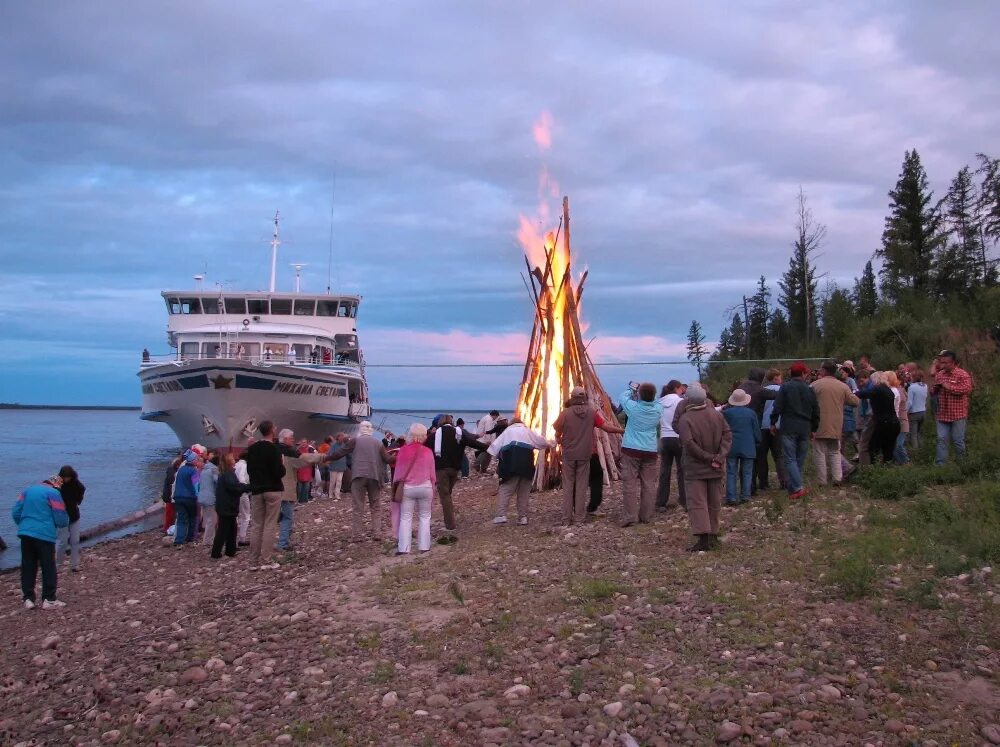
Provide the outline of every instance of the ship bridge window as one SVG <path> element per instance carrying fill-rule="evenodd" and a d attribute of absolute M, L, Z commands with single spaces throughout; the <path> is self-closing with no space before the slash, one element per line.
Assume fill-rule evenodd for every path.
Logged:
<path fill-rule="evenodd" d="M 182 342 L 180 351 L 182 360 L 198 359 L 199 344 L 198 342 Z"/>
<path fill-rule="evenodd" d="M 310 299 L 306 300 L 302 299 L 296 299 L 294 302 L 294 315 L 301 316 L 310 316 L 314 315 L 316 302 L 315 299 Z"/>
<path fill-rule="evenodd" d="M 350 302 L 346 301 L 341 301 L 338 310 L 337 316 L 339 317 L 346 318 L 350 316 Z"/>
<path fill-rule="evenodd" d="M 245 315 L 247 312 L 246 302 L 245 298 L 240 297 L 240 298 L 227 297 L 224 299 L 225 313 L 239 315 Z"/>
<path fill-rule="evenodd" d="M 202 352 L 202 358 L 218 358 L 223 357 L 223 346 L 218 342 L 209 342 L 207 343 L 203 343 Z"/>
<path fill-rule="evenodd" d="M 221 298 L 218 297 L 202 298 L 202 307 L 205 314 L 217 314 L 221 313 L 220 307 L 223 303 Z"/>
<path fill-rule="evenodd" d="M 355 301 L 350 304 L 350 314 L 349 314 L 351 318 L 356 318 L 357 314 L 358 305 Z"/>
<path fill-rule="evenodd" d="M 250 299 L 247 301 L 248 307 L 248 313 L 252 315 L 265 315 L 270 313 L 269 308 L 269 303 L 268 299 Z"/>
<path fill-rule="evenodd" d="M 320 299 L 317 304 L 316 316 L 332 317 L 337 316 L 337 311 L 339 304 L 339 300 L 324 300 Z"/>
<path fill-rule="evenodd" d="M 260 355 L 260 343 L 231 343 L 231 349 L 235 347 L 235 351 L 231 353 L 231 357 L 237 357 L 242 359 L 253 360 L 257 359 Z"/>
<path fill-rule="evenodd" d="M 292 311 L 292 299 L 271 299 L 271 314 L 280 315 L 291 315 Z"/>
<path fill-rule="evenodd" d="M 196 314 L 201 313 L 200 301 L 196 298 L 172 298 L 169 300 L 170 314 Z"/>

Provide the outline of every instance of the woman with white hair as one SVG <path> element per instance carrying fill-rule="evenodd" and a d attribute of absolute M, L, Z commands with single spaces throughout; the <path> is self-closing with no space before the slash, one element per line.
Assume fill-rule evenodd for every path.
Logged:
<path fill-rule="evenodd" d="M 359 542 L 363 536 L 364 515 L 366 502 L 371 513 L 371 536 L 373 540 L 382 540 L 382 519 L 379 499 L 385 472 L 385 464 L 394 464 L 396 457 L 388 453 L 381 440 L 374 436 L 374 428 L 369 421 L 362 421 L 358 428 L 359 435 L 330 457 L 350 453 L 352 457 L 352 479 L 351 483 L 352 505 L 352 539 Z"/>
<path fill-rule="evenodd" d="M 402 500 L 400 514 L 397 555 L 408 554 L 410 550 L 414 507 L 418 513 L 417 543 L 419 551 L 424 552 L 430 550 L 431 539 L 430 526 L 433 500 L 436 478 L 434 454 L 424 443 L 427 437 L 427 427 L 415 422 L 409 428 L 406 445 L 399 450 L 396 459 L 393 488 L 393 500 L 396 500 L 396 486 L 402 482 Z"/>

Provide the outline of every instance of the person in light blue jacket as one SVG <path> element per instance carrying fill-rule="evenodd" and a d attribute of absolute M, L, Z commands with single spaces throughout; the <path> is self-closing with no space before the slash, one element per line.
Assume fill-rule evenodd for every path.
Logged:
<path fill-rule="evenodd" d="M 56 600 L 57 577 L 55 549 L 59 529 L 69 527 L 69 518 L 59 489 L 63 480 L 56 475 L 40 484 L 29 487 L 20 493 L 12 509 L 12 517 L 18 528 L 21 550 L 21 581 L 24 607 L 31 610 L 36 606 L 35 587 L 39 565 L 42 572 L 42 609 L 62 608 L 66 603 Z"/>
<path fill-rule="evenodd" d="M 658 472 L 657 466 L 658 448 L 657 429 L 664 406 L 656 398 L 657 391 L 654 384 L 647 382 L 640 384 L 632 382 L 620 398 L 620 406 L 628 418 L 622 442 L 623 518 L 622 527 L 628 527 L 638 523 L 649 523 L 654 515 Z"/>

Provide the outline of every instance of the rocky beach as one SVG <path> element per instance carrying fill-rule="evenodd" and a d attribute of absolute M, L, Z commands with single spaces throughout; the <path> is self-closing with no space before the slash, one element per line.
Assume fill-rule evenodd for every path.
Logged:
<path fill-rule="evenodd" d="M 23 610 L 16 572 L 4 574 L 0 638 L 4 643 L 0 742 L 13 745 L 98 744 L 535 745 L 963 745 L 1000 744 L 1000 583 L 989 567 L 942 579 L 927 592 L 929 569 L 904 565 L 889 568 L 871 597 L 848 602 L 829 581 L 830 559 L 861 530 L 871 501 L 846 488 L 817 493 L 807 501 L 788 505 L 774 492 L 723 514 L 724 540 L 720 552 L 690 555 L 686 517 L 678 511 L 658 515 L 652 525 L 619 529 L 620 484 L 609 489 L 601 517 L 583 526 L 559 529 L 556 493 L 533 494 L 531 525 L 491 525 L 494 479 L 474 476 L 456 489 L 460 541 L 425 553 L 396 558 L 391 543 L 347 543 L 350 500 L 314 501 L 296 509 L 295 551 L 282 556 L 276 569 L 250 571 L 245 553 L 214 563 L 203 546 L 175 549 L 154 532 L 134 535 L 88 549 L 80 573 L 59 575 L 63 611 Z"/>

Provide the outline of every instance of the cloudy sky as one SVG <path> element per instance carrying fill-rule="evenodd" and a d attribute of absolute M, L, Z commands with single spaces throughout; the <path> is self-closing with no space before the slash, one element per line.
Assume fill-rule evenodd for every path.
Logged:
<path fill-rule="evenodd" d="M 303 2 L 284 5 L 246 2 L 77 2 L 8 4 L 0 37 L 0 252 L 0 341 L 6 352 L 0 394 L 3 402 L 139 404 L 135 372 L 141 348 L 167 353 L 161 289 L 190 287 L 196 271 L 229 288 L 261 288 L 267 283 L 269 220 L 280 209 L 285 239 L 278 286 L 291 288 L 291 261 L 306 262 L 304 289 L 325 289 L 333 180 L 334 288 L 364 294 L 358 329 L 369 363 L 523 361 L 532 312 L 519 273 L 524 267 L 516 237 L 521 214 L 537 222 L 541 169 L 571 198 L 576 266 L 590 270 L 583 306 L 596 360 L 681 359 L 687 326 L 697 317 L 714 340 L 728 307 L 763 274 L 773 281 L 786 266 L 800 184 L 829 235 L 820 263 L 830 278 L 848 284 L 877 246 L 888 199 L 906 148 L 918 148 L 937 192 L 978 150 L 1000 156 L 999 4 L 994 2 L 772 3 Z M 376 406 L 511 406 L 519 369 L 426 371 L 372 369 L 370 376 Z M 632 378 L 687 378 L 690 369 L 602 369 L 609 390 Z M 532 125 L 550 123 L 551 146 L 540 149 Z"/>

